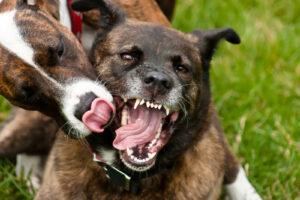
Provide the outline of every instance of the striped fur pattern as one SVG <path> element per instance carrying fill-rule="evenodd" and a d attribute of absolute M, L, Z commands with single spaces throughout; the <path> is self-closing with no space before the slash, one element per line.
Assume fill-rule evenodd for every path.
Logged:
<path fill-rule="evenodd" d="M 68 29 L 62 25 L 43 8 L 46 5 L 38 1 L 36 6 L 29 6 L 22 1 L 12 0 L 2 0 L 0 7 L 0 16 L 1 26 L 5 27 L 0 31 L 0 93 L 12 103 L 26 109 L 38 110 L 50 116 L 54 117 L 67 133 L 74 137 L 82 137 L 91 133 L 81 121 L 74 116 L 75 107 L 79 105 L 79 99 L 86 94 L 92 92 L 97 96 L 112 101 L 110 93 L 106 90 L 104 86 L 94 81 L 96 77 L 95 73 L 78 41 Z M 59 2 L 50 0 L 49 1 L 48 7 L 55 6 Z"/>

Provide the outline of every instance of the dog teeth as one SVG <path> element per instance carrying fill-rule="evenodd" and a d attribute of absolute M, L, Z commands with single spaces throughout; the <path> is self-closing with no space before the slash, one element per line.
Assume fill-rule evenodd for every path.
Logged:
<path fill-rule="evenodd" d="M 148 100 L 146 103 L 147 108 L 149 108 L 150 104 L 150 102 Z"/>
<path fill-rule="evenodd" d="M 151 159 L 155 157 L 156 153 L 156 152 L 152 153 L 148 153 L 148 158 Z"/>
<path fill-rule="evenodd" d="M 168 116 L 170 112 L 170 109 L 166 106 L 164 106 L 164 107 L 166 111 L 166 115 Z"/>
<path fill-rule="evenodd" d="M 141 99 L 139 98 L 137 98 L 135 103 L 134 108 L 135 110 L 137 108 L 141 101 Z"/>
<path fill-rule="evenodd" d="M 121 126 L 123 126 L 127 124 L 128 118 L 128 111 L 127 107 L 124 107 L 124 109 L 122 111 Z"/>
<path fill-rule="evenodd" d="M 156 134 L 154 139 L 153 139 L 149 145 L 149 148 L 154 147 L 152 146 L 156 143 L 160 136 L 162 129 L 163 124 L 161 122 L 158 130 Z"/>
<path fill-rule="evenodd" d="M 163 108 L 164 106 L 165 110 L 167 117 L 170 113 L 170 108 L 166 106 L 161 104 L 148 101 L 144 99 L 138 98 L 136 98 L 133 108 L 136 109 L 137 109 L 138 106 L 141 105 L 145 104 L 147 108 L 151 108 L 161 110 L 162 106 Z M 122 97 L 125 103 L 128 99 L 124 97 L 123 97 Z"/>
<path fill-rule="evenodd" d="M 27 0 L 27 4 L 29 5 L 33 5 L 31 6 L 36 5 L 37 1 L 36 3 L 36 0 Z"/>
<path fill-rule="evenodd" d="M 140 105 L 142 105 L 146 102 L 145 101 L 143 98 L 140 103 Z"/>
<path fill-rule="evenodd" d="M 133 152 L 134 151 L 128 148 L 126 150 L 128 155 L 131 156 L 132 156 Z"/>
<path fill-rule="evenodd" d="M 121 96 L 124 102 L 126 103 L 128 100 L 128 98 Z"/>

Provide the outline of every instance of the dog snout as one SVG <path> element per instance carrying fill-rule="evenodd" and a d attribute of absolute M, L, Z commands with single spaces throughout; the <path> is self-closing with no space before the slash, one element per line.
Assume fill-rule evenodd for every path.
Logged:
<path fill-rule="evenodd" d="M 75 114 L 75 117 L 81 121 L 82 119 L 83 114 L 90 109 L 92 101 L 98 97 L 92 92 L 88 92 L 88 93 L 80 97 L 79 103 L 76 106 L 74 116 Z"/>
<path fill-rule="evenodd" d="M 153 96 L 162 95 L 166 94 L 172 87 L 173 85 L 173 83 L 170 77 L 167 75 L 161 72 L 157 72 L 153 71 L 154 72 L 148 72 L 145 77 L 144 79 L 144 83 L 147 90 L 152 93 Z"/>

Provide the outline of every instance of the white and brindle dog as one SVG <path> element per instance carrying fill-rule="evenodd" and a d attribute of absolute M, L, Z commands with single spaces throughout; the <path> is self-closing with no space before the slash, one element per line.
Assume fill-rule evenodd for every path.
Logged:
<path fill-rule="evenodd" d="M 67 9 L 66 4 L 62 4 L 59 14 L 62 20 L 60 23 L 48 12 L 43 8 L 44 4 L 40 1 L 32 3 L 35 5 L 28 5 L 24 2 L 19 0 L 0 0 L 0 19 L 1 23 L 0 40 L 0 94 L 2 95 L 13 104 L 22 108 L 33 110 L 37 110 L 47 115 L 54 117 L 58 123 L 63 128 L 66 133 L 75 134 L 79 133 L 87 136 L 91 132 L 75 115 L 75 109 L 80 103 L 80 99 L 85 98 L 90 94 L 112 101 L 112 97 L 103 85 L 96 81 L 96 76 L 92 67 L 80 44 L 71 32 L 65 26 L 70 27 L 70 18 L 64 17 Z M 21 139 L 15 146 L 5 146 L 10 136 L 10 129 L 1 133 L 0 140 L 2 144 L 0 152 L 10 151 L 9 149 L 17 148 L 26 142 Z M 30 124 L 33 116 L 41 116 L 36 113 L 27 115 L 25 111 L 24 116 L 28 118 Z M 26 158 L 37 164 L 41 160 L 30 157 Z M 24 160 L 21 156 L 18 161 Z"/>

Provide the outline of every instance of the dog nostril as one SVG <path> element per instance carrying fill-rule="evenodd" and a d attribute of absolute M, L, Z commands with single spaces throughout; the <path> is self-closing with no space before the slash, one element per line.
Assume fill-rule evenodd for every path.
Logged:
<path fill-rule="evenodd" d="M 91 104 L 94 99 L 98 97 L 92 92 L 90 92 L 84 95 L 85 96 L 80 97 L 80 101 L 79 102 L 76 106 L 74 116 L 75 114 L 75 117 L 81 121 L 82 119 L 83 114 L 91 108 Z"/>
<path fill-rule="evenodd" d="M 147 84 L 152 83 L 154 81 L 154 77 L 148 77 L 144 79 L 144 82 Z"/>
<path fill-rule="evenodd" d="M 171 82 L 168 80 L 162 80 L 161 83 L 166 89 L 171 89 Z"/>

